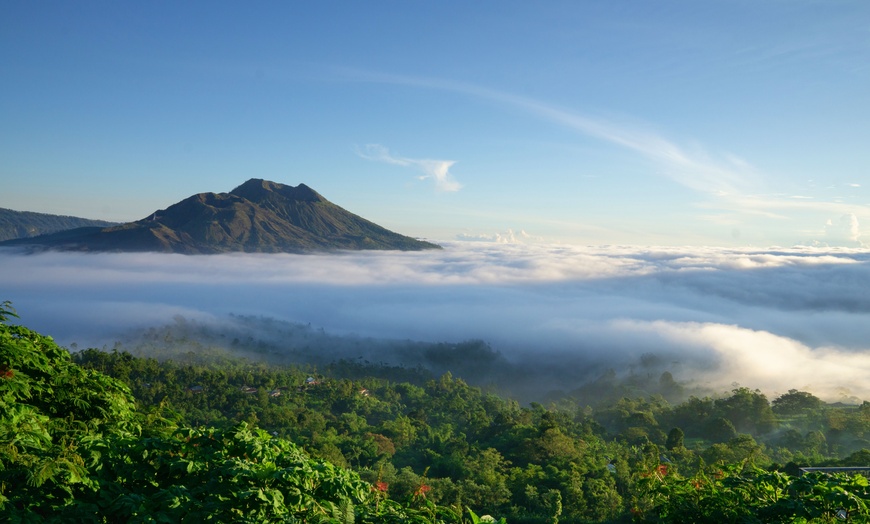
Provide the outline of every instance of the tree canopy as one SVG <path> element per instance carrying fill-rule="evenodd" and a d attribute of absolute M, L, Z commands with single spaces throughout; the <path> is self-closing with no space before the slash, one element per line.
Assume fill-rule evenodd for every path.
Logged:
<path fill-rule="evenodd" d="M 400 369 L 340 364 L 320 370 L 247 360 L 205 350 L 164 360 L 90 349 L 71 354 L 44 335 L 9 322 L 17 316 L 8 301 L 0 306 L 0 514 L 12 521 L 184 521 L 283 522 L 485 522 L 493 514 L 513 522 L 828 522 L 843 511 L 853 521 L 869 518 L 867 481 L 849 474 L 800 476 L 798 466 L 866 466 L 869 454 L 863 440 L 870 430 L 870 404 L 855 406 L 828 405 L 807 393 L 792 390 L 771 402 L 758 391 L 739 387 L 721 396 L 669 401 L 661 396 L 622 397 L 594 408 L 576 403 L 569 394 L 550 405 L 517 403 L 471 386 L 448 373 L 433 380 Z M 622 387 L 611 377 L 608 396 Z"/>

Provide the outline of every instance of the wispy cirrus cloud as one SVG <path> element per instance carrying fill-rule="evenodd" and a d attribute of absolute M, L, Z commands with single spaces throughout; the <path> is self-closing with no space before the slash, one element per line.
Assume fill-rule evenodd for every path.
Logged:
<path fill-rule="evenodd" d="M 385 146 L 378 144 L 366 144 L 362 150 L 357 150 L 357 154 L 364 159 L 402 166 L 415 168 L 425 173 L 417 177 L 421 180 L 431 179 L 434 183 L 437 190 L 448 192 L 457 192 L 463 187 L 452 175 L 449 170 L 457 161 L 450 160 L 416 159 L 398 156 L 391 153 Z"/>
<path fill-rule="evenodd" d="M 654 131 L 638 124 L 630 124 L 590 117 L 568 109 L 534 99 L 466 83 L 434 78 L 423 78 L 370 72 L 351 69 L 340 69 L 339 73 L 359 81 L 401 85 L 455 92 L 505 104 L 522 110 L 535 116 L 634 151 L 660 164 L 663 174 L 677 182 L 692 189 L 707 193 L 732 193 L 752 187 L 756 178 L 755 170 L 748 162 L 730 153 L 717 160 L 699 147 L 689 148 L 682 146 Z"/>
<path fill-rule="evenodd" d="M 401 85 L 458 93 L 505 105 L 542 119 L 629 150 L 655 163 L 658 167 L 656 173 L 698 193 L 703 200 L 697 204 L 701 207 L 728 214 L 731 221 L 763 219 L 783 222 L 802 216 L 804 220 L 814 220 L 817 235 L 825 236 L 825 224 L 844 215 L 853 215 L 863 221 L 870 220 L 870 206 L 802 195 L 795 197 L 775 193 L 768 188 L 770 177 L 744 159 L 732 153 L 712 154 L 698 144 L 681 144 L 649 126 L 628 120 L 594 118 L 576 111 L 539 100 L 467 83 L 441 79 L 378 73 L 345 68 L 337 70 L 339 74 L 356 81 Z M 861 187 L 856 183 L 850 183 L 849 187 Z M 847 245 L 856 244 L 850 240 Z"/>

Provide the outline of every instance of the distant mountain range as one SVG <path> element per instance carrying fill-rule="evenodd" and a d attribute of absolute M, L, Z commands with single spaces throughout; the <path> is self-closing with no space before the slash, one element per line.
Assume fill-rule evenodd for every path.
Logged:
<path fill-rule="evenodd" d="M 117 223 L 69 216 L 64 216 L 0 208 L 0 241 L 38 236 L 81 227 L 98 227 L 102 228 L 117 225 Z"/>
<path fill-rule="evenodd" d="M 107 252 L 142 252 L 146 251 L 191 254 L 209 254 L 231 252 L 288 252 L 293 253 L 330 250 L 411 250 L 440 249 L 438 245 L 398 234 L 362 218 L 332 203 L 304 184 L 295 187 L 260 179 L 251 179 L 228 193 L 200 193 L 183 200 L 142 220 L 108 227 L 84 227 L 28 238 L 21 238 L 0 243 L 5 246 L 30 246 L 37 249 L 50 249 Z"/>

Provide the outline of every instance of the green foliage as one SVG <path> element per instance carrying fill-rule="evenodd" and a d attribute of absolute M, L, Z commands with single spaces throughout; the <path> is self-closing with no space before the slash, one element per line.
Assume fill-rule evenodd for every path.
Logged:
<path fill-rule="evenodd" d="M 870 434 L 870 405 L 806 407 L 807 396 L 789 393 L 802 407 L 797 414 L 774 410 L 761 393 L 739 387 L 721 398 L 693 398 L 675 405 L 661 396 L 627 397 L 593 408 L 563 399 L 559 404 L 523 406 L 472 387 L 450 374 L 413 384 L 388 378 L 407 376 L 402 369 L 339 365 L 322 374 L 310 368 L 265 364 L 205 351 L 179 355 L 173 360 L 134 357 L 126 352 L 87 350 L 71 355 L 48 337 L 5 322 L 17 316 L 7 301 L 0 308 L 0 515 L 15 521 L 105 521 L 362 522 L 497 522 L 486 514 L 504 516 L 512 523 L 647 522 L 828 522 L 844 510 L 852 521 L 867 520 L 867 483 L 863 478 L 815 475 L 796 477 L 777 471 L 770 461 L 788 462 L 790 474 L 800 465 L 870 465 L 870 451 L 846 447 Z"/>
<path fill-rule="evenodd" d="M 108 356 L 89 351 L 76 359 L 112 370 L 145 391 L 156 384 L 164 391 L 157 402 L 135 410 L 130 390 L 120 381 L 73 363 L 68 353 L 46 337 L 22 327 L 2 324 L 0 330 L 0 514 L 14 521 L 114 522 L 119 521 L 198 522 L 207 520 L 233 522 L 462 522 L 462 511 L 435 504 L 431 484 L 446 485 L 410 474 L 416 484 L 406 504 L 373 496 L 372 484 L 361 480 L 358 474 L 321 459 L 312 459 L 296 445 L 242 422 L 232 422 L 207 402 L 200 402 L 200 417 L 217 418 L 218 427 L 192 428 L 167 406 L 168 393 L 185 395 L 195 406 L 185 406 L 195 413 L 197 401 L 206 397 L 207 387 L 175 387 L 203 377 L 190 365 L 185 369 L 165 368 L 162 376 L 155 362 L 116 353 Z M 365 397 L 349 382 L 336 382 L 328 386 L 319 380 L 300 388 L 295 374 L 292 388 L 281 389 L 280 380 L 263 383 L 248 368 L 244 373 L 247 383 L 258 380 L 259 392 L 282 391 L 287 399 L 291 390 L 300 397 L 313 401 L 311 406 L 298 405 L 292 422 L 304 421 L 301 431 L 309 434 L 307 442 L 321 453 L 331 449 L 341 457 L 335 428 L 327 427 L 321 411 L 310 409 L 358 395 L 361 411 L 378 414 L 377 400 Z M 347 425 L 370 436 L 372 442 L 387 450 L 387 437 L 375 438 L 365 417 L 343 417 Z M 410 417 L 392 419 L 394 430 L 410 442 L 416 438 L 417 427 Z M 239 389 L 240 398 L 263 404 L 282 395 L 251 394 L 248 387 Z M 214 376 L 207 385 L 218 393 L 217 384 L 228 377 L 214 369 L 199 369 Z M 170 381 L 160 384 L 136 381 L 149 374 Z M 15 315 L 7 302 L 0 309 L 4 321 Z M 467 388 L 443 382 L 457 393 L 467 393 Z M 288 379 L 280 374 L 271 379 Z"/>
<path fill-rule="evenodd" d="M 859 475 L 813 473 L 798 477 L 779 472 L 733 465 L 709 474 L 700 473 L 692 477 L 654 474 L 647 477 L 641 487 L 644 492 L 641 504 L 633 509 L 636 522 L 674 523 L 697 522 L 723 523 L 786 522 L 821 523 L 845 521 L 866 523 L 870 518 L 870 490 L 867 478 Z"/>
<path fill-rule="evenodd" d="M 146 515 L 152 518 L 170 522 L 215 520 L 219 521 L 282 522 L 290 518 L 303 519 L 334 518 L 338 515 L 353 515 L 353 508 L 368 501 L 370 487 L 355 474 L 324 461 L 312 460 L 294 445 L 282 439 L 274 439 L 261 430 L 255 430 L 243 423 L 227 430 L 179 428 L 170 437 L 145 439 L 128 439 L 117 441 L 102 451 L 109 459 L 101 476 L 109 481 L 89 503 L 99 505 L 110 499 L 106 514 L 111 520 L 124 521 Z"/>
<path fill-rule="evenodd" d="M 670 451 L 678 450 L 684 447 L 684 432 L 679 428 L 672 428 L 668 434 L 666 444 L 666 448 Z"/>
<path fill-rule="evenodd" d="M 19 318 L 11 304 L 11 302 L 7 300 L 0 303 L 0 322 L 5 322 L 11 317 Z"/>
<path fill-rule="evenodd" d="M 807 413 L 822 408 L 823 404 L 821 400 L 810 393 L 791 389 L 787 393 L 780 396 L 772 401 L 772 408 L 773 412 L 779 415 L 798 415 Z"/>
<path fill-rule="evenodd" d="M 404 503 L 400 513 L 416 509 L 415 494 L 422 483 L 432 488 L 425 501 L 442 508 L 469 507 L 524 522 L 610 521 L 624 517 L 636 501 L 646 473 L 664 463 L 672 474 L 695 475 L 705 463 L 720 468 L 728 462 L 769 466 L 772 455 L 797 459 L 796 453 L 820 452 L 828 448 L 824 430 L 769 432 L 778 425 L 763 394 L 739 388 L 720 399 L 693 398 L 675 407 L 661 397 L 619 399 L 613 406 L 590 410 L 564 403 L 558 408 L 533 404 L 527 408 L 483 392 L 448 374 L 418 385 L 387 380 L 390 370 L 382 367 L 370 378 L 359 365 L 352 370 L 354 381 L 337 375 L 327 376 L 302 369 L 220 357 L 210 362 L 201 352 L 171 361 L 137 358 L 126 353 L 87 351 L 76 354 L 76 361 L 127 380 L 143 408 L 154 409 L 159 401 L 173 408 L 186 422 L 226 428 L 251 419 L 269 432 L 291 439 L 313 456 L 356 469 L 368 483 L 387 485 L 389 498 L 378 502 L 379 511 L 400 512 L 388 500 Z M 836 420 L 845 429 L 864 411 L 844 411 Z M 775 446 L 796 435 L 794 453 Z M 738 433 L 734 423 L 763 433 Z M 277 397 L 267 395 L 274 388 L 283 388 Z M 257 389 L 256 393 L 243 393 L 243 387 Z M 305 384 L 312 374 L 317 384 Z"/>
<path fill-rule="evenodd" d="M 321 460 L 313 460 L 287 440 L 273 438 L 242 423 L 228 429 L 196 429 L 177 425 L 157 411 L 145 413 L 135 411 L 130 389 L 113 378 L 71 363 L 69 354 L 49 338 L 19 326 L 4 324 L 0 325 L 0 513 L 14 521 L 156 521 L 160 522 L 205 521 L 285 522 L 295 520 L 351 522 L 357 505 L 365 505 L 370 499 L 369 485 L 353 473 Z M 15 315 L 7 302 L 0 309 L 4 321 Z"/>
<path fill-rule="evenodd" d="M 73 364 L 68 353 L 49 338 L 21 326 L 8 325 L 4 322 L 15 314 L 7 302 L 0 309 L 0 401 L 0 506 L 9 506 L 29 511 L 37 508 L 50 511 L 70 504 L 82 489 L 93 489 L 96 484 L 88 473 L 87 465 L 91 458 L 88 446 L 95 436 L 112 435 L 132 435 L 140 430 L 139 422 L 135 416 L 133 399 L 128 388 L 121 382 Z"/>

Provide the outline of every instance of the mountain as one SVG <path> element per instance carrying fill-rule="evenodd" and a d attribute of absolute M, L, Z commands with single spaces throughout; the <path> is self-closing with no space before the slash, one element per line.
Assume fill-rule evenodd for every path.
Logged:
<path fill-rule="evenodd" d="M 404 236 L 386 229 L 360 217 L 332 203 L 304 184 L 295 187 L 260 179 L 251 179 L 228 193 L 199 193 L 141 220 L 111 227 L 85 227 L 37 237 L 4 242 L 0 245 L 21 245 L 63 250 L 133 252 L 151 251 L 190 254 L 209 254 L 229 252 L 289 252 L 294 253 L 329 250 L 409 250 L 440 249 L 438 245 Z"/>
<path fill-rule="evenodd" d="M 100 220 L 93 220 L 76 217 L 13 210 L 0 208 L 0 241 L 38 236 L 81 227 L 108 227 L 117 224 Z"/>

